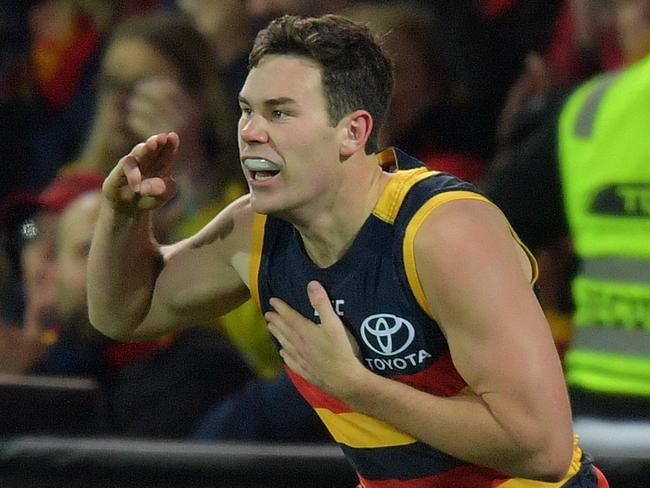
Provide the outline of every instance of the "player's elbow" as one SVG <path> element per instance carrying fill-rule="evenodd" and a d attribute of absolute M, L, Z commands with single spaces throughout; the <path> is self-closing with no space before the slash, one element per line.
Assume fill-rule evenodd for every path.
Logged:
<path fill-rule="evenodd" d="M 550 434 L 552 435 L 541 436 L 538 442 L 531 446 L 528 458 L 528 470 L 530 474 L 526 477 L 545 482 L 558 482 L 566 477 L 570 467 L 573 453 L 573 441 L 571 436 L 561 436 Z"/>
<path fill-rule="evenodd" d="M 89 317 L 90 323 L 92 327 L 105 336 L 114 340 L 118 341 L 123 342 L 127 341 L 127 333 L 120 329 L 113 327 L 110 321 L 102 320 L 101 316 L 97 314 L 92 312 L 92 308 L 89 308 Z"/>
<path fill-rule="evenodd" d="M 117 313 L 107 313 L 102 311 L 101 307 L 94 307 L 90 299 L 88 305 L 88 318 L 92 327 L 105 336 L 114 340 L 122 342 L 129 342 L 135 323 L 130 329 L 126 320 L 120 320 Z"/>

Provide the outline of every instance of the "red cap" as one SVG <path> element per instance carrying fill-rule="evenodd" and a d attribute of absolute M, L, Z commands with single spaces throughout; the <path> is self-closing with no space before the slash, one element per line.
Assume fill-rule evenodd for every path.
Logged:
<path fill-rule="evenodd" d="M 100 172 L 75 170 L 61 174 L 49 183 L 39 195 L 39 203 L 46 209 L 57 213 L 62 211 L 74 200 L 83 194 L 90 191 L 96 190 L 100 190 L 106 175 Z"/>

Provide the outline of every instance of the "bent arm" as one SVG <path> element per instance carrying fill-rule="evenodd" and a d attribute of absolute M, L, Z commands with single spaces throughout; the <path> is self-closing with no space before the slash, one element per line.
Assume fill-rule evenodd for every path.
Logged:
<path fill-rule="evenodd" d="M 171 176 L 174 156 L 180 145 L 178 134 L 171 132 L 157 134 L 138 144 L 118 162 L 103 184 L 104 199 L 90 249 L 88 267 L 88 303 L 91 323 L 104 334 L 119 340 L 140 340 L 159 336 L 177 329 L 209 320 L 234 308 L 247 298 L 248 292 L 244 280 L 253 215 L 246 197 L 234 202 L 196 235 L 167 248 L 161 247 L 154 239 L 152 229 L 152 211 L 165 203 L 175 191 L 175 182 Z"/>
<path fill-rule="evenodd" d="M 95 228 L 88 260 L 88 275 L 87 279 L 89 315 L 92 324 L 101 332 L 116 339 L 125 339 L 143 320 L 148 310 L 155 281 L 162 264 L 160 252 L 151 232 L 151 216 L 149 212 L 132 216 L 118 212 L 105 202 L 103 202 Z"/>
<path fill-rule="evenodd" d="M 439 397 L 415 389 L 407 385 L 372 374 L 359 375 L 345 401 L 353 408 L 386 421 L 426 443 L 457 458 L 489 467 L 514 476 L 552 481 L 560 479 L 567 474 L 572 452 L 572 429 L 569 405 L 561 367 L 546 320 L 538 304 L 530 283 L 531 272 L 526 256 L 512 237 L 508 225 L 500 211 L 485 202 L 457 201 L 444 204 L 425 219 L 415 238 L 416 268 L 433 316 L 440 325 L 447 338 L 454 365 L 469 387 L 468 394 L 454 397 Z"/>
<path fill-rule="evenodd" d="M 250 224 L 252 213 L 245 197 L 230 205 L 198 234 L 171 246 L 161 246 L 154 240 L 151 229 L 151 217 L 148 211 L 133 216 L 121 213 L 104 202 L 95 230 L 88 261 L 88 297 L 90 318 L 93 325 L 104 334 L 120 340 L 141 340 L 156 337 L 181 328 L 206 322 L 233 309 L 249 297 L 247 286 L 241 276 L 245 276 L 245 259 L 238 258 L 242 265 L 235 264 L 233 256 L 238 251 L 245 254 L 250 240 Z"/>

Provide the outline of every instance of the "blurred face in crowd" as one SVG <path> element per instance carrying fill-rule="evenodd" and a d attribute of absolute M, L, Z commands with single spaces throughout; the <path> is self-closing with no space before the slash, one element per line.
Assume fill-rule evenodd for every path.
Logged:
<path fill-rule="evenodd" d="M 633 62 L 647 55 L 650 51 L 650 1 L 646 0 L 618 0 L 615 2 L 616 24 L 622 49 L 627 61 Z"/>
<path fill-rule="evenodd" d="M 87 260 L 94 226 L 97 219 L 101 200 L 101 192 L 93 191 L 82 195 L 67 206 L 60 216 L 58 231 L 57 264 L 57 274 L 59 294 L 58 299 L 59 311 L 64 321 L 81 314 L 86 315 L 86 286 Z"/>
<path fill-rule="evenodd" d="M 141 140 L 142 136 L 137 133 L 137 127 L 146 127 L 156 123 L 152 119 L 160 115 L 156 111 L 155 101 L 147 87 L 152 80 L 172 80 L 175 84 L 180 84 L 180 77 L 174 65 L 146 42 L 137 38 L 121 38 L 112 43 L 104 57 L 101 73 L 99 108 L 103 121 L 102 126 L 111 134 L 108 138 L 109 150 L 116 158 L 130 150 L 132 146 Z"/>

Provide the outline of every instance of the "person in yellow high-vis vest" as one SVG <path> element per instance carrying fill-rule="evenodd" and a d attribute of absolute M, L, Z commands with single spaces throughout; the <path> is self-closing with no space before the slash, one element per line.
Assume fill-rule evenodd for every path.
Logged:
<path fill-rule="evenodd" d="M 571 341 L 565 359 L 567 382 L 572 387 L 575 412 L 650 416 L 650 136 L 650 55 L 622 70 L 602 75 L 579 87 L 567 100 L 559 119 L 558 147 L 559 165 L 565 209 L 572 242 L 580 264 L 572 283 L 572 294 L 575 308 Z"/>
<path fill-rule="evenodd" d="M 524 241 L 539 256 L 568 240 L 577 256 L 576 271 L 572 271 L 574 260 L 562 251 L 566 263 L 551 271 L 542 263 L 540 273 L 547 276 L 542 285 L 547 285 L 549 272 L 555 271 L 560 277 L 551 280 L 551 289 L 563 289 L 570 279 L 570 298 L 561 310 L 570 312 L 570 338 L 564 358 L 574 417 L 593 417 L 650 419 L 650 136 L 650 0 L 621 0 L 608 4 L 616 19 L 622 50 L 627 61 L 625 69 L 599 75 L 570 91 L 556 88 L 546 92 L 546 110 L 539 114 L 540 122 L 499 158 L 480 186 L 487 196 L 504 210 Z"/>

